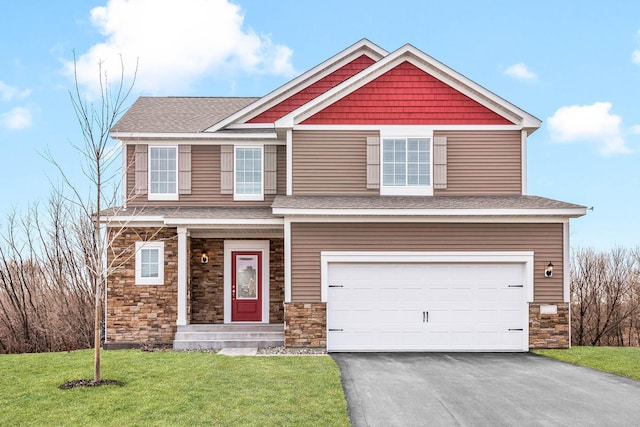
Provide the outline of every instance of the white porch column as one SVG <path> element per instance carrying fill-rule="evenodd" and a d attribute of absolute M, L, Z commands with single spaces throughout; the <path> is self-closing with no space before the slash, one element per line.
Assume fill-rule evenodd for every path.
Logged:
<path fill-rule="evenodd" d="M 177 288 L 177 325 L 187 325 L 187 274 L 188 270 L 187 241 L 188 232 L 186 227 L 177 227 L 178 241 L 178 250 L 177 271 L 178 279 Z"/>

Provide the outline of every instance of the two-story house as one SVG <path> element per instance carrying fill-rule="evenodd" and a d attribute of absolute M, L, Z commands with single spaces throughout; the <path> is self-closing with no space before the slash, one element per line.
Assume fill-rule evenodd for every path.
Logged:
<path fill-rule="evenodd" d="M 143 344 L 172 345 L 177 348 L 272 345 L 284 342 L 287 347 L 326 347 L 328 351 L 526 351 L 532 348 L 569 347 L 569 220 L 585 214 L 585 207 L 527 194 L 526 159 L 528 136 L 541 126 L 540 120 L 408 44 L 391 53 L 364 39 L 261 98 L 140 97 L 111 131 L 123 148 L 123 205 L 103 217 L 112 238 L 109 261 L 119 267 L 108 276 L 105 346 L 114 348 Z"/>

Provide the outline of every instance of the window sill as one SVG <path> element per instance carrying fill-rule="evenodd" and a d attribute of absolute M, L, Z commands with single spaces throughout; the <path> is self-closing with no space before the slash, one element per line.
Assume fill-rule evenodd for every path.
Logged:
<path fill-rule="evenodd" d="M 148 196 L 148 200 L 151 201 L 177 201 L 179 200 L 179 196 L 176 192 L 176 194 L 153 194 L 149 193 Z"/>
<path fill-rule="evenodd" d="M 264 201 L 264 195 L 262 194 L 254 194 L 256 195 L 248 194 L 234 194 L 234 201 Z"/>
<path fill-rule="evenodd" d="M 425 187 L 412 187 L 408 186 L 402 187 L 390 187 L 380 186 L 380 195 L 395 196 L 433 196 L 433 186 Z"/>

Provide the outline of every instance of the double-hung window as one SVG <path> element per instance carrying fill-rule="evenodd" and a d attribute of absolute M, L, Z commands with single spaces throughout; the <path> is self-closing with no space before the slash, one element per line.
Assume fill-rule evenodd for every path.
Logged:
<path fill-rule="evenodd" d="M 148 194 L 149 200 L 178 200 L 178 176 L 177 165 L 178 151 L 176 146 L 151 146 L 149 149 L 149 189 Z"/>
<path fill-rule="evenodd" d="M 234 182 L 234 200 L 255 200 L 260 201 L 264 200 L 263 169 L 263 147 L 235 147 Z"/>
<path fill-rule="evenodd" d="M 136 242 L 135 265 L 135 285 L 164 285 L 164 242 Z"/>
<path fill-rule="evenodd" d="M 381 194 L 386 195 L 433 195 L 432 172 L 432 149 L 431 145 L 432 137 L 390 137 L 382 139 L 382 151 Z"/>

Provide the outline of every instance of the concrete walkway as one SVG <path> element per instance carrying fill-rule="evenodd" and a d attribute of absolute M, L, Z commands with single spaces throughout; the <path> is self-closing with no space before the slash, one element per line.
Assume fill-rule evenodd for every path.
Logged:
<path fill-rule="evenodd" d="M 526 353 L 399 353 L 339 353 L 331 355 L 339 365 L 352 426 L 604 426 L 640 426 L 640 382 Z"/>
<path fill-rule="evenodd" d="M 232 356 L 256 356 L 258 348 L 223 348 L 217 353 L 221 355 Z"/>

